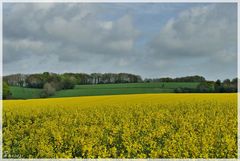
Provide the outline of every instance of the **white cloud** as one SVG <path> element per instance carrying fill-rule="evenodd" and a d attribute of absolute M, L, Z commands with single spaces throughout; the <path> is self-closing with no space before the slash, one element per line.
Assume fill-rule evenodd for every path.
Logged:
<path fill-rule="evenodd" d="M 98 17 L 103 12 L 100 6 L 82 3 L 78 4 L 69 3 L 65 4 L 41 3 L 42 4 L 37 3 L 33 4 L 19 4 L 11 5 L 8 11 L 4 13 L 4 36 L 6 49 L 11 47 L 15 52 L 10 54 L 5 51 L 5 57 L 7 58 L 8 54 L 12 56 L 21 54 L 23 56 L 18 58 L 20 59 L 25 57 L 26 51 L 34 53 L 44 52 L 46 54 L 58 54 L 60 60 L 64 60 L 69 55 L 66 61 L 80 59 L 75 56 L 81 54 L 85 56 L 88 54 L 92 55 L 96 54 L 101 55 L 108 54 L 113 55 L 126 54 L 130 54 L 138 34 L 139 33 L 133 25 L 131 16 L 125 14 L 117 19 L 113 20 L 105 20 Z M 51 48 L 54 47 L 56 48 L 49 51 L 42 49 Z M 39 48 L 35 50 L 37 44 Z"/>
<path fill-rule="evenodd" d="M 99 3 L 95 4 L 85 3 L 5 3 L 3 15 L 3 47 L 4 73 L 28 72 L 40 72 L 44 71 L 61 72 L 69 71 L 74 72 L 130 72 L 143 75 L 147 77 L 178 76 L 198 74 L 212 78 L 218 78 L 222 75 L 228 77 L 236 75 L 237 37 L 237 5 L 233 4 L 191 4 L 185 3 L 181 4 L 164 4 L 160 3 L 146 4 L 107 4 Z M 159 31 L 155 30 L 159 27 Z"/>
<path fill-rule="evenodd" d="M 228 16 L 232 16 L 236 16 L 236 11 L 233 10 L 237 8 L 231 8 L 231 6 L 226 10 L 222 10 L 223 5 L 210 5 L 206 6 L 200 7 L 195 7 L 191 9 L 187 10 L 183 12 L 176 18 L 169 20 L 160 32 L 150 44 L 150 48 L 155 54 L 165 58 L 173 59 L 183 57 L 185 58 L 190 57 L 199 57 L 213 55 L 217 57 L 222 56 L 219 54 L 223 51 L 229 51 L 236 47 L 237 39 L 237 21 Z M 233 13 L 229 15 L 228 11 Z"/>

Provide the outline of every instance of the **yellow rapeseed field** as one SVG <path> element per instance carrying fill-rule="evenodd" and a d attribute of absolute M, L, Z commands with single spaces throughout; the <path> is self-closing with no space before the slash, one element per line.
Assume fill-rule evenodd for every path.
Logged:
<path fill-rule="evenodd" d="M 18 100 L 3 100 L 3 157 L 6 158 L 237 158 L 237 94 L 141 94 L 135 95 L 97 96 L 85 97 L 46 99 Z"/>

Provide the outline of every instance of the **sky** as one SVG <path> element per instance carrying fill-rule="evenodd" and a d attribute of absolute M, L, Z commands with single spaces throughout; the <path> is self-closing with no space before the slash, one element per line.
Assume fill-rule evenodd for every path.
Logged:
<path fill-rule="evenodd" d="M 115 73 L 126 72 L 140 75 L 144 78 L 177 77 L 192 75 L 200 75 L 211 80 L 233 78 L 237 76 L 237 3 L 3 3 L 3 75 L 18 73 L 40 73 L 45 71 L 59 73 L 69 72 L 84 73 L 94 73 L 98 72 L 103 73 Z"/>

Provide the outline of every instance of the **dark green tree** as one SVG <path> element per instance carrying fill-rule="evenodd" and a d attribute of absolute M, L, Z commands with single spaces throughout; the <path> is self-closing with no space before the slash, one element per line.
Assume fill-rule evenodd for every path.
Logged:
<path fill-rule="evenodd" d="M 63 89 L 73 89 L 76 83 L 76 79 L 75 81 L 74 77 L 70 77 L 62 76 L 61 82 L 62 88 Z"/>
<path fill-rule="evenodd" d="M 214 87 L 214 82 L 201 82 L 197 87 L 197 92 L 204 93 L 214 92 L 215 88 Z"/>
<path fill-rule="evenodd" d="M 214 88 L 215 92 L 219 92 L 222 91 L 221 82 L 222 81 L 218 79 L 214 84 Z"/>
<path fill-rule="evenodd" d="M 7 99 L 10 98 L 11 94 L 10 89 L 7 83 L 3 81 L 3 99 Z"/>
<path fill-rule="evenodd" d="M 229 86 L 231 83 L 230 79 L 225 79 L 223 82 L 224 85 Z"/>

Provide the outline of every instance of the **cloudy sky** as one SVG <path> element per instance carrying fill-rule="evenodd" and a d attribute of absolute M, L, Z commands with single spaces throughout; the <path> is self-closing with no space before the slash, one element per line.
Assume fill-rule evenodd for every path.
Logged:
<path fill-rule="evenodd" d="M 189 3 L 101 3 L 96 4 L 86 3 L 15 3 L 3 3 L 3 74 L 22 73 L 35 73 L 47 71 L 60 73 L 67 72 L 82 72 L 86 73 L 99 72 L 103 73 L 108 72 L 127 72 L 141 75 L 143 78 L 150 77 L 152 78 L 169 76 L 174 77 L 190 75 L 202 75 L 209 79 L 223 79 L 236 77 L 237 73 L 237 4 Z"/>

